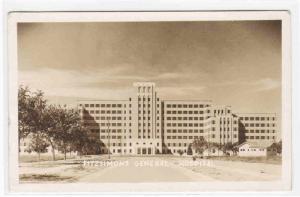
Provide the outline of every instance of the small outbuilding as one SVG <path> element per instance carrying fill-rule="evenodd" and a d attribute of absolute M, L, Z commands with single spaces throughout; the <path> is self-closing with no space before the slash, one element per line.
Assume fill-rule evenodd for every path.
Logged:
<path fill-rule="evenodd" d="M 274 155 L 276 155 L 276 150 L 270 147 L 270 144 L 260 144 L 253 142 L 244 142 L 238 146 L 238 156 L 243 157 L 264 157 Z"/>

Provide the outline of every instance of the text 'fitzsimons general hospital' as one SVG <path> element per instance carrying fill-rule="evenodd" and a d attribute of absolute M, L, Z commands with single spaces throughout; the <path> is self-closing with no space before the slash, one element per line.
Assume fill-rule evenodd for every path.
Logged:
<path fill-rule="evenodd" d="M 214 106 L 210 100 L 161 100 L 155 90 L 155 84 L 148 82 L 133 83 L 134 94 L 126 100 L 84 100 L 78 101 L 79 112 L 85 125 L 91 130 L 92 136 L 101 140 L 101 153 L 107 153 L 109 149 L 111 154 L 138 154 L 147 155 L 171 153 L 176 154 L 180 151 L 186 153 L 189 145 L 196 139 L 204 139 L 208 142 L 223 145 L 229 143 L 235 144 L 236 143 L 246 141 L 264 144 L 270 144 L 277 141 L 277 118 L 275 113 L 252 113 L 242 114 L 232 113 L 230 106 Z"/>

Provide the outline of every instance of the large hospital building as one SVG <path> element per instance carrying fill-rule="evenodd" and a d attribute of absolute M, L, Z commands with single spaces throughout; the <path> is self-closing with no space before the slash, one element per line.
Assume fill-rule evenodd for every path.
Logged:
<path fill-rule="evenodd" d="M 101 148 L 101 153 L 107 153 L 109 149 L 112 154 L 141 154 L 146 155 L 165 153 L 177 154 L 179 150 L 186 154 L 189 145 L 196 139 L 203 138 L 208 142 L 212 142 L 218 144 L 234 143 L 246 141 L 256 142 L 264 144 L 269 144 L 276 141 L 277 131 L 277 123 L 276 114 L 270 113 L 264 113 L 238 114 L 232 112 L 230 106 L 216 106 L 209 100 L 161 100 L 155 90 L 155 84 L 149 82 L 133 83 L 134 94 L 126 100 L 82 100 L 78 102 L 79 111 L 83 120 L 85 125 L 89 128 L 94 137 L 100 139 L 102 143 Z"/>

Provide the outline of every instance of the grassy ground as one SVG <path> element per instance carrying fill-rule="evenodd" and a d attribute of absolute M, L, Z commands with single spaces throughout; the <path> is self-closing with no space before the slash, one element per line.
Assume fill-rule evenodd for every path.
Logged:
<path fill-rule="evenodd" d="M 221 157 L 210 157 L 207 159 L 217 160 L 234 161 L 248 162 L 253 163 L 263 163 L 272 164 L 276 164 L 280 165 L 282 163 L 282 159 L 281 156 L 277 156 L 261 157 L 247 157 L 229 156 L 225 156 Z"/>
<path fill-rule="evenodd" d="M 38 155 L 33 153 L 34 154 L 26 155 L 20 155 L 19 160 L 19 162 L 24 163 L 37 162 L 38 160 Z M 52 161 L 52 155 L 41 154 L 40 159 L 40 161 Z M 62 160 L 64 159 L 64 155 L 62 154 L 57 154 L 59 155 L 55 155 L 55 160 Z M 67 155 L 67 159 L 72 159 L 76 157 L 74 156 L 70 156 L 68 153 Z"/>
<path fill-rule="evenodd" d="M 23 174 L 25 175 L 20 175 L 20 181 L 23 182 L 23 181 L 28 182 L 46 181 L 63 181 L 67 180 L 69 181 L 75 178 L 71 177 L 61 176 L 60 175 L 52 174 Z"/>
<path fill-rule="evenodd" d="M 267 158 L 251 158 L 229 157 L 214 157 L 210 159 L 211 165 L 187 165 L 183 166 L 179 164 L 185 160 L 192 161 L 192 157 L 182 156 L 135 157 L 119 156 L 113 156 L 110 161 L 128 161 L 129 165 L 113 166 L 112 167 L 99 165 L 84 165 L 81 163 L 70 163 L 62 161 L 36 162 L 21 163 L 19 170 L 20 183 L 51 183 L 98 182 L 154 182 L 165 181 L 169 182 L 174 181 L 207 181 L 211 180 L 228 181 L 267 181 L 280 179 L 281 175 L 281 166 L 277 164 L 269 164 L 280 161 L 279 157 Z M 153 161 L 167 162 L 168 166 L 160 165 L 152 167 L 146 166 L 135 167 L 137 162 L 150 162 Z M 107 161 L 107 155 L 82 157 L 81 160 L 103 161 Z"/>

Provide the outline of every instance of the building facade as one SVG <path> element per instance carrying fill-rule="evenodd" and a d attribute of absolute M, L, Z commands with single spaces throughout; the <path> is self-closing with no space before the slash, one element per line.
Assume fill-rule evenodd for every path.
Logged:
<path fill-rule="evenodd" d="M 276 135 L 276 119 L 275 114 L 266 116 L 261 114 L 258 121 L 255 114 L 236 114 L 232 113 L 230 106 L 216 106 L 209 100 L 160 100 L 156 91 L 154 83 L 147 82 L 133 83 L 134 93 L 126 100 L 82 100 L 78 102 L 79 111 L 83 120 L 85 125 L 89 128 L 92 133 L 93 137 L 100 139 L 102 143 L 101 153 L 124 154 L 128 154 L 149 155 L 165 153 L 176 154 L 180 152 L 186 153 L 189 146 L 196 140 L 202 138 L 213 144 L 223 145 L 229 143 L 234 144 L 243 141 L 262 141 L 273 140 L 273 136 Z M 263 125 L 270 133 L 266 134 L 267 130 L 262 131 Z M 255 132 L 259 129 L 259 133 Z"/>
<path fill-rule="evenodd" d="M 262 144 L 270 144 L 276 142 L 277 134 L 277 118 L 275 113 L 246 113 L 242 114 L 237 114 L 238 118 L 240 122 L 240 128 L 241 132 L 245 135 L 245 141 L 252 142 L 258 142 Z"/>

